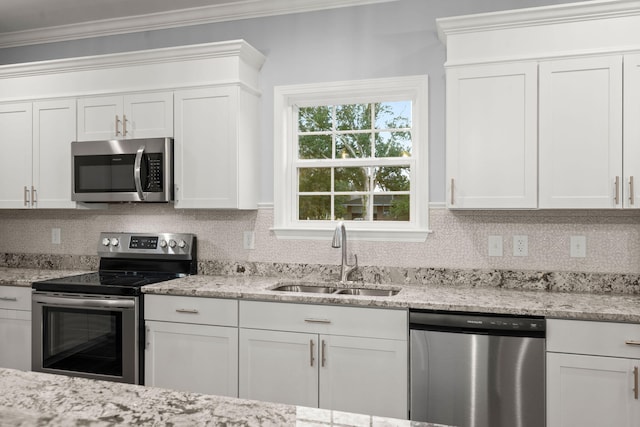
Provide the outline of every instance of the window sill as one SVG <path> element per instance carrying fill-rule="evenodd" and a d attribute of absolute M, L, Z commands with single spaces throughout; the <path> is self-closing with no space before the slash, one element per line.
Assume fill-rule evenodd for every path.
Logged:
<path fill-rule="evenodd" d="M 433 231 L 424 229 L 374 229 L 356 228 L 350 227 L 347 223 L 347 229 L 349 240 L 369 241 L 402 242 L 425 242 L 428 235 Z M 335 225 L 311 228 L 297 227 L 291 227 L 287 228 L 281 227 L 270 228 L 275 234 L 278 239 L 301 240 L 331 240 L 335 229 Z"/>

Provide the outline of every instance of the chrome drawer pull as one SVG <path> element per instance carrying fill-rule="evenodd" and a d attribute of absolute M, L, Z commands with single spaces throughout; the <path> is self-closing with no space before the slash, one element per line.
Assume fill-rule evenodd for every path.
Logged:
<path fill-rule="evenodd" d="M 186 313 L 197 314 L 200 312 L 196 309 L 176 309 L 176 312 L 181 313 Z"/>
<path fill-rule="evenodd" d="M 314 341 L 312 340 L 310 340 L 310 366 L 313 367 L 314 365 Z"/>
<path fill-rule="evenodd" d="M 626 340 L 625 343 L 627 345 L 640 346 L 640 341 L 638 340 Z"/>
<path fill-rule="evenodd" d="M 634 394 L 634 399 L 637 400 L 638 400 L 639 391 L 638 382 L 639 381 L 638 374 L 638 366 L 634 367 L 634 386 L 633 390 Z"/>
<path fill-rule="evenodd" d="M 310 323 L 331 324 L 331 321 L 327 319 L 319 319 L 307 318 L 309 319 L 304 319 L 305 322 Z"/>
<path fill-rule="evenodd" d="M 17 301 L 17 298 L 15 297 L 0 297 L 0 300 L 5 301 Z"/>

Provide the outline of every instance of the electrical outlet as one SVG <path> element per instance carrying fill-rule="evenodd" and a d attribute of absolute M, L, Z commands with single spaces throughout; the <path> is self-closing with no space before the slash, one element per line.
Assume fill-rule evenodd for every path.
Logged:
<path fill-rule="evenodd" d="M 243 245 L 244 249 L 246 249 L 250 250 L 255 249 L 255 232 L 253 231 L 244 231 L 243 238 Z"/>
<path fill-rule="evenodd" d="M 570 256 L 576 258 L 582 258 L 586 257 L 586 236 L 582 236 L 576 235 L 578 236 L 570 236 Z"/>
<path fill-rule="evenodd" d="M 524 235 L 513 235 L 513 256 L 521 256 L 525 257 L 528 256 L 528 236 Z"/>
<path fill-rule="evenodd" d="M 54 244 L 61 244 L 61 229 L 59 228 L 52 228 L 51 231 L 51 243 Z"/>
<path fill-rule="evenodd" d="M 488 238 L 488 255 L 490 256 L 499 257 L 503 256 L 503 241 L 501 235 L 489 235 Z"/>

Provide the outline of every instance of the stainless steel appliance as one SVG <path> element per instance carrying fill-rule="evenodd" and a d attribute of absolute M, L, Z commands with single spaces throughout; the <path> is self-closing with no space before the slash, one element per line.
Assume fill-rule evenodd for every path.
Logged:
<path fill-rule="evenodd" d="M 99 271 L 91 273 L 36 282 L 32 283 L 32 371 L 44 372 L 138 384 L 143 384 L 144 366 L 143 356 L 144 342 L 144 304 L 141 286 L 197 273 L 197 247 L 196 238 L 193 234 L 101 233 L 98 248 L 100 258 Z"/>
<path fill-rule="evenodd" d="M 411 310 L 410 315 L 410 419 L 463 427 L 543 427 L 545 423 L 545 323 L 544 318 L 458 313 L 448 313 Z"/>
<path fill-rule="evenodd" d="M 79 142 L 71 142 L 72 160 L 72 200 L 84 202 L 170 202 L 173 198 L 173 140 L 169 138 L 152 138 L 146 139 L 114 140 Z"/>

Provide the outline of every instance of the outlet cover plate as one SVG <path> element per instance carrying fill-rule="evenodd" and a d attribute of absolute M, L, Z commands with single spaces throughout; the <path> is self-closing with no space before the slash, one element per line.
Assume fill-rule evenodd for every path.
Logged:
<path fill-rule="evenodd" d="M 524 257 L 528 256 L 528 236 L 524 235 L 513 235 L 513 256 L 519 256 Z"/>

